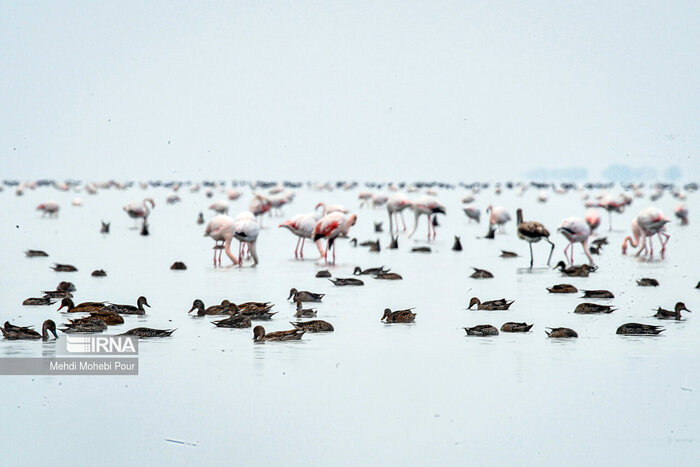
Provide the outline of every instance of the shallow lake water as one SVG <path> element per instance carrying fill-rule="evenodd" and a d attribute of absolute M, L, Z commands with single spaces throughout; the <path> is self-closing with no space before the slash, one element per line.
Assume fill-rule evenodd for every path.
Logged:
<path fill-rule="evenodd" d="M 600 269 L 588 278 L 566 278 L 545 265 L 549 247 L 545 243 L 534 244 L 535 268 L 529 271 L 528 245 L 516 237 L 514 220 L 493 240 L 483 239 L 487 223 L 470 223 L 462 211 L 463 189 L 437 192 L 446 209 L 435 241 L 427 243 L 425 216 L 412 240 L 401 234 L 398 250 L 390 250 L 386 209 L 359 208 L 358 190 L 323 192 L 302 188 L 282 217 L 264 217 L 258 245 L 258 267 L 212 267 L 212 240 L 203 236 L 204 226 L 194 223 L 200 211 L 213 218 L 207 206 L 226 195 L 218 192 L 211 199 L 182 187 L 180 204 L 166 205 L 167 188 L 101 190 L 94 196 L 39 187 L 19 198 L 7 187 L 0 195 L 2 215 L 0 320 L 38 327 L 47 318 L 63 324 L 69 316 L 51 307 L 22 307 L 21 302 L 68 279 L 76 284 L 75 300 L 132 303 L 143 294 L 152 306 L 145 316 L 125 316 L 126 324 L 109 328 L 112 335 L 137 326 L 178 329 L 171 338 L 140 340 L 139 376 L 1 376 L 3 465 L 101 463 L 272 465 L 559 464 L 661 464 L 696 465 L 700 454 L 700 290 L 696 290 L 700 232 L 696 226 L 697 194 L 689 193 L 690 225 L 682 228 L 673 218 L 666 257 L 649 262 L 621 255 L 620 245 L 634 216 L 652 203 L 670 216 L 677 201 L 668 192 L 657 202 L 636 198 L 623 214 L 613 214 L 613 231 L 608 233 L 608 214 L 602 211 L 600 233 L 611 241 L 595 259 Z M 305 261 L 294 260 L 295 236 L 276 225 L 292 215 L 311 211 L 318 201 L 344 204 L 359 215 L 350 235 L 361 240 L 381 238 L 382 250 L 377 254 L 339 239 L 333 276 L 352 277 L 352 268 L 384 265 L 404 276 L 402 281 L 379 281 L 363 275 L 364 287 L 337 287 L 313 274 L 324 267 L 313 244 L 307 244 Z M 328 294 L 318 307 L 318 318 L 332 322 L 335 333 L 306 334 L 300 342 L 254 344 L 251 329 L 218 329 L 211 324 L 215 317 L 195 318 L 187 313 L 196 297 L 209 306 L 222 300 L 274 302 L 275 319 L 262 323 L 268 331 L 290 329 L 294 305 L 286 299 L 291 287 Z M 522 206 L 525 219 L 544 222 L 556 244 L 552 265 L 563 258 L 564 238 L 554 232 L 564 217 L 585 215 L 581 193 L 551 194 L 547 203 L 537 203 L 534 188 L 519 197 L 509 190 L 498 196 L 489 188 L 476 195 L 477 206 L 504 205 L 512 215 Z M 56 342 L 1 340 L 0 357 L 55 356 Z M 148 196 L 155 199 L 148 238 L 140 236 L 121 206 Z M 535 323 L 530 333 L 480 338 L 466 336 L 463 327 L 489 323 L 499 328 L 506 321 Z M 559 283 L 572 283 L 580 289 L 610 289 L 617 297 L 611 301 L 581 300 L 581 294 L 553 295 L 544 288 Z M 665 325 L 666 331 L 657 337 L 622 337 L 614 333 L 626 321 Z M 466 311 L 471 296 L 516 300 L 509 312 Z M 416 323 L 387 325 L 379 321 L 384 308 L 416 307 Z M 683 300 L 692 311 L 681 322 L 652 319 L 656 306 L 670 307 Z M 577 315 L 572 310 L 583 301 L 610 303 L 619 309 L 608 315 Z M 51 198 L 62 205 L 58 219 L 41 218 L 35 206 Z M 546 326 L 566 326 L 577 330 L 579 339 L 547 339 Z M 481 281 L 469 278 L 472 266 L 490 270 L 496 278 Z M 231 216 L 248 208 L 249 191 L 230 205 Z M 48 268 L 55 262 L 75 264 L 77 273 L 57 273 Z M 635 279 L 654 276 L 662 285 L 656 288 L 636 287 Z M 49 258 L 25 258 L 24 249 L 47 250 Z M 453 235 L 460 235 L 465 251 L 452 252 Z M 110 234 L 100 235 L 100 219 L 112 222 Z M 500 249 L 517 251 L 519 258 L 500 259 Z M 430 254 L 410 253 L 412 246 L 431 246 Z M 170 271 L 173 261 L 185 261 L 187 271 Z M 373 233 L 373 221 L 384 221 L 385 233 Z M 90 277 L 91 270 L 106 269 L 106 278 Z M 70 206 L 75 195 L 83 198 L 83 207 Z M 414 223 L 411 212 L 404 212 L 409 229 Z M 576 264 L 586 259 L 577 245 Z"/>

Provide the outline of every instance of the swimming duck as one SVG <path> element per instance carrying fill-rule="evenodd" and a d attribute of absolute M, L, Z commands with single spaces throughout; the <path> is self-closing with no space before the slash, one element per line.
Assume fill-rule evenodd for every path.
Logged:
<path fill-rule="evenodd" d="M 234 314 L 228 318 L 212 322 L 215 326 L 219 327 L 230 328 L 246 328 L 251 327 L 251 321 L 250 317 L 240 314 Z"/>
<path fill-rule="evenodd" d="M 352 278 L 337 278 L 333 279 L 329 279 L 334 285 L 339 286 L 363 286 L 364 284 L 363 280 Z"/>
<path fill-rule="evenodd" d="M 109 233 L 110 229 L 110 223 L 106 223 L 103 221 L 101 221 L 101 228 L 100 232 L 103 233 Z"/>
<path fill-rule="evenodd" d="M 654 287 L 659 286 L 659 282 L 655 279 L 651 278 L 643 278 L 636 281 L 638 286 L 649 287 L 647 286 L 652 286 Z"/>
<path fill-rule="evenodd" d="M 472 268 L 474 269 L 474 273 L 472 273 L 470 277 L 472 278 L 479 279 L 483 279 L 492 278 L 494 277 L 492 273 L 486 270 L 476 268 Z"/>
<path fill-rule="evenodd" d="M 76 289 L 75 285 L 71 282 L 65 281 L 60 281 L 56 288 L 56 291 L 64 291 L 69 292 L 76 291 Z"/>
<path fill-rule="evenodd" d="M 570 284 L 556 284 L 551 287 L 546 289 L 551 293 L 574 293 L 578 292 L 578 289 L 574 286 Z"/>
<path fill-rule="evenodd" d="M 531 328 L 532 328 L 534 324 L 529 325 L 526 323 L 507 322 L 503 324 L 500 330 L 503 332 L 513 333 L 518 332 L 529 332 Z"/>
<path fill-rule="evenodd" d="M 656 335 L 666 330 L 659 326 L 649 325 L 637 323 L 627 323 L 622 325 L 617 329 L 616 334 L 621 335 Z"/>
<path fill-rule="evenodd" d="M 381 273 L 377 275 L 374 277 L 375 279 L 390 280 L 403 280 L 402 276 L 397 273 L 390 272 L 388 273 Z"/>
<path fill-rule="evenodd" d="M 297 329 L 290 330 L 284 331 L 277 331 L 266 334 L 264 327 L 260 326 L 256 326 L 253 331 L 254 335 L 253 340 L 257 342 L 270 341 L 279 341 L 300 340 L 306 331 Z"/>
<path fill-rule="evenodd" d="M 137 300 L 137 304 L 135 307 L 134 305 L 116 304 L 110 303 L 107 308 L 112 311 L 122 314 L 126 314 L 141 315 L 145 314 L 144 305 L 150 307 L 145 296 L 140 296 Z"/>
<path fill-rule="evenodd" d="M 203 214 L 204 213 L 200 212 L 197 218 L 196 224 L 204 224 L 205 220 L 204 219 Z"/>
<path fill-rule="evenodd" d="M 479 325 L 469 328 L 465 327 L 464 329 L 467 335 L 478 336 L 494 336 L 500 334 L 497 328 L 491 325 L 485 324 L 487 325 Z"/>
<path fill-rule="evenodd" d="M 269 312 L 274 305 L 269 302 L 254 302 L 249 302 L 240 303 L 237 305 L 230 303 L 229 305 L 235 308 L 239 311 L 243 313 L 262 313 Z M 224 304 L 224 302 L 221 303 Z"/>
<path fill-rule="evenodd" d="M 32 327 L 24 327 L 13 325 L 6 321 L 3 328 L 0 328 L 5 339 L 12 340 L 30 340 L 41 339 L 45 341 L 49 339 L 49 331 L 53 334 L 55 339 L 58 339 L 55 322 L 52 320 L 46 320 L 42 325 L 42 335 L 32 329 Z"/>
<path fill-rule="evenodd" d="M 288 300 L 291 299 L 296 302 L 296 301 L 309 302 L 320 302 L 325 295 L 325 294 L 309 292 L 307 291 L 299 291 L 295 288 L 291 288 Z"/>
<path fill-rule="evenodd" d="M 187 268 L 184 262 L 178 261 L 177 261 L 173 263 L 170 268 L 172 270 L 186 270 Z"/>
<path fill-rule="evenodd" d="M 317 314 L 317 310 L 313 309 L 303 309 L 302 306 L 302 302 L 297 300 L 296 305 L 296 312 L 293 316 L 297 318 L 310 317 L 315 317 Z"/>
<path fill-rule="evenodd" d="M 391 240 L 389 247 L 388 245 L 388 249 L 398 249 L 399 245 L 398 244 L 398 235 L 397 237 L 393 237 L 393 234 Z"/>
<path fill-rule="evenodd" d="M 24 252 L 27 257 L 46 257 L 50 256 L 45 252 L 40 250 L 28 250 Z"/>
<path fill-rule="evenodd" d="M 383 232 L 383 228 L 382 226 L 383 222 L 374 222 L 374 231 L 375 233 L 379 233 Z"/>
<path fill-rule="evenodd" d="M 73 296 L 70 292 L 64 291 L 44 291 L 44 298 L 73 298 Z"/>
<path fill-rule="evenodd" d="M 575 308 L 574 313 L 583 314 L 604 313 L 609 314 L 616 310 L 616 309 L 611 306 L 607 305 L 600 305 L 592 303 L 581 303 Z"/>
<path fill-rule="evenodd" d="M 315 275 L 316 278 L 328 278 L 332 277 L 331 273 L 327 270 L 319 270 Z"/>
<path fill-rule="evenodd" d="M 131 329 L 120 335 L 129 335 L 136 336 L 140 338 L 165 337 L 169 337 L 177 329 L 168 329 L 162 330 L 143 327 L 139 327 Z"/>
<path fill-rule="evenodd" d="M 107 325 L 103 320 L 96 318 L 89 318 L 88 320 L 74 323 L 72 322 L 63 325 L 66 326 L 60 329 L 63 333 L 98 333 L 102 332 L 107 329 Z"/>
<path fill-rule="evenodd" d="M 603 245 L 609 244 L 607 237 L 601 237 L 593 240 L 592 240 L 591 244 L 599 247 Z"/>
<path fill-rule="evenodd" d="M 381 251 L 380 242 L 380 241 L 378 238 L 375 242 L 371 242 L 369 245 L 369 251 L 372 252 L 377 252 Z"/>
<path fill-rule="evenodd" d="M 411 252 L 418 252 L 425 253 L 429 253 L 431 252 L 431 248 L 426 246 L 422 247 L 413 247 L 411 250 Z"/>
<path fill-rule="evenodd" d="M 321 320 L 310 320 L 312 321 L 298 322 L 290 322 L 295 328 L 312 333 L 323 332 L 333 332 L 334 330 L 333 326 L 329 323 L 325 321 Z"/>
<path fill-rule="evenodd" d="M 545 328 L 550 330 L 549 332 L 544 330 L 548 337 L 553 338 L 577 338 L 578 334 L 573 329 L 561 327 L 556 328 Z"/>
<path fill-rule="evenodd" d="M 416 313 L 410 312 L 413 308 L 402 310 L 393 311 L 388 308 L 386 308 L 382 317 L 379 321 L 383 320 L 387 323 L 411 323 L 415 321 Z"/>
<path fill-rule="evenodd" d="M 93 277 L 106 277 L 107 275 L 105 271 L 101 269 L 100 269 L 92 272 L 91 275 Z"/>
<path fill-rule="evenodd" d="M 22 304 L 26 306 L 40 306 L 51 305 L 55 303 L 55 300 L 51 300 L 51 298 L 47 296 L 39 298 L 34 297 L 25 299 Z"/>
<path fill-rule="evenodd" d="M 454 243 L 452 247 L 452 251 L 463 251 L 463 248 L 459 236 L 455 236 L 454 239 L 455 237 Z"/>
<path fill-rule="evenodd" d="M 583 290 L 584 294 L 581 298 L 589 298 L 610 299 L 615 298 L 613 293 L 607 290 Z"/>
<path fill-rule="evenodd" d="M 221 305 L 214 305 L 206 308 L 203 302 L 199 299 L 195 299 L 190 310 L 187 312 L 189 313 L 197 309 L 197 316 L 212 315 L 219 315 L 230 314 L 232 310 L 231 303 L 227 300 L 222 301 Z"/>
<path fill-rule="evenodd" d="M 553 269 L 559 269 L 564 275 L 572 277 L 588 277 L 589 273 L 595 271 L 597 267 L 586 264 L 578 266 L 572 266 L 567 268 L 565 263 L 563 261 L 559 261 Z"/>
<path fill-rule="evenodd" d="M 365 270 L 362 269 L 358 266 L 356 266 L 353 271 L 353 275 L 377 275 L 383 273 L 389 272 L 391 270 L 389 269 L 384 269 L 384 266 L 364 269 Z"/>
<path fill-rule="evenodd" d="M 49 267 L 55 271 L 60 272 L 76 272 L 79 270 L 78 269 L 71 265 L 67 264 L 60 264 L 56 263 L 53 267 Z"/>
<path fill-rule="evenodd" d="M 60 306 L 57 311 L 65 307 L 67 308 L 67 312 L 70 313 L 80 312 L 87 313 L 102 310 L 106 306 L 104 302 L 85 302 L 75 305 L 71 298 L 63 298 Z"/>
<path fill-rule="evenodd" d="M 503 250 L 501 250 L 501 252 L 500 257 L 505 258 L 509 258 L 518 257 L 518 254 L 514 252 Z"/>
<path fill-rule="evenodd" d="M 472 309 L 472 306 L 477 305 L 477 310 L 508 310 L 510 306 L 515 302 L 513 301 L 508 301 L 504 298 L 500 299 L 481 302 L 478 297 L 472 297 L 470 301 L 468 309 Z"/>
<path fill-rule="evenodd" d="M 674 311 L 667 310 L 660 307 L 656 310 L 654 310 L 658 312 L 653 316 L 659 319 L 670 319 L 681 320 L 681 311 L 685 311 L 692 312 L 692 311 L 687 309 L 685 304 L 682 302 L 677 302 L 674 308 Z"/>
<path fill-rule="evenodd" d="M 81 318 L 69 320 L 72 323 L 86 323 L 93 319 L 99 319 L 103 321 L 108 325 L 114 325 L 123 324 L 124 320 L 122 316 L 115 312 L 104 309 L 96 312 L 91 312 L 89 316 Z"/>

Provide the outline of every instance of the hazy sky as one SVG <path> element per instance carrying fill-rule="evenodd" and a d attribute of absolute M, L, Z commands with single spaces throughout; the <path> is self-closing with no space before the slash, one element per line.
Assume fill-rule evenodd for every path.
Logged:
<path fill-rule="evenodd" d="M 150 178 L 383 179 L 435 179 L 458 180 L 516 177 L 537 166 L 588 166 L 594 177 L 609 164 L 650 165 L 661 169 L 678 164 L 688 177 L 697 177 L 700 154 L 700 4 L 696 2 L 618 2 L 376 1 L 198 2 L 188 1 L 48 2 L 0 1 L 0 177 Z"/>

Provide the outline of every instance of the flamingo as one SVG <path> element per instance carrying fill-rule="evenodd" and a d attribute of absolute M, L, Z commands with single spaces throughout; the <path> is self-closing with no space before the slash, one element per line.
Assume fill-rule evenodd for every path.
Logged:
<path fill-rule="evenodd" d="M 239 219 L 235 221 L 234 230 L 234 236 L 239 242 L 239 251 L 238 264 L 241 268 L 243 260 L 243 252 L 246 245 L 247 245 L 249 254 L 253 257 L 254 265 L 258 265 L 258 260 L 256 244 L 260 228 L 255 219 L 248 216 Z"/>
<path fill-rule="evenodd" d="M 532 269 L 534 260 L 533 258 L 532 243 L 536 243 L 544 238 L 551 246 L 551 248 L 547 264 L 549 266 L 555 245 L 549 240 L 549 232 L 541 223 L 533 221 L 524 222 L 523 220 L 522 209 L 516 210 L 517 216 L 517 227 L 518 237 L 529 243 L 531 257 L 530 268 Z"/>
<path fill-rule="evenodd" d="M 205 231 L 204 236 L 208 236 L 215 240 L 214 255 L 214 267 L 217 263 L 216 256 L 216 250 L 219 245 L 219 242 L 222 242 L 225 251 L 227 255 L 232 261 L 234 265 L 238 264 L 236 257 L 231 253 L 230 246 L 234 233 L 234 219 L 226 215 L 216 215 L 207 225 Z M 218 264 L 221 265 L 221 257 L 222 253 L 220 248 Z"/>
<path fill-rule="evenodd" d="M 254 197 L 251 201 L 249 205 L 249 212 L 253 214 L 257 218 L 261 216 L 267 212 L 271 209 L 271 204 L 268 198 L 254 193 Z"/>
<path fill-rule="evenodd" d="M 480 217 L 481 213 L 480 209 L 472 204 L 470 204 L 463 208 L 463 210 L 469 219 L 470 224 L 472 220 L 474 220 L 478 223 L 480 223 Z"/>
<path fill-rule="evenodd" d="M 152 209 L 154 210 L 155 204 L 152 198 L 145 198 L 142 203 L 136 201 L 129 203 L 122 208 L 127 213 L 129 217 L 135 219 L 135 229 L 139 218 L 143 219 L 143 224 L 145 225 Z M 148 204 L 152 205 L 149 209 Z"/>
<path fill-rule="evenodd" d="M 612 211 L 622 213 L 627 205 L 631 204 L 632 198 L 628 197 L 621 193 L 618 197 L 613 197 L 609 195 L 604 196 L 597 205 L 598 207 L 602 207 L 608 212 L 609 216 L 609 230 L 612 231 Z"/>
<path fill-rule="evenodd" d="M 661 251 L 662 258 L 664 257 L 665 249 L 667 243 L 670 237 L 667 233 L 663 232 L 666 224 L 670 222 L 668 218 L 659 209 L 652 207 L 648 207 L 640 212 L 636 219 L 639 227 L 642 231 L 645 237 L 649 242 L 649 249 L 650 259 L 653 255 L 653 250 L 652 237 L 657 234 L 662 248 Z M 646 247 L 640 249 L 634 256 L 638 256 Z"/>
<path fill-rule="evenodd" d="M 270 205 L 271 210 L 276 210 L 277 215 L 284 215 L 281 208 L 286 204 L 290 202 L 293 196 L 292 192 L 288 192 L 290 193 L 276 194 L 268 198 Z"/>
<path fill-rule="evenodd" d="M 445 207 L 434 198 L 429 196 L 425 196 L 420 198 L 411 204 L 411 208 L 413 209 L 415 218 L 414 227 L 410 234 L 408 235 L 409 239 L 415 232 L 417 228 L 420 215 L 427 215 L 428 219 L 428 240 L 431 240 L 431 227 L 432 229 L 432 238 L 436 238 L 436 231 L 432 221 L 433 219 L 432 215 L 440 213 L 445 214 Z"/>
<path fill-rule="evenodd" d="M 586 223 L 587 223 L 591 233 L 592 233 L 599 227 L 600 223 L 600 216 L 595 209 L 589 208 L 586 212 L 585 217 Z"/>
<path fill-rule="evenodd" d="M 407 230 L 404 218 L 402 212 L 405 209 L 411 206 L 411 202 L 404 194 L 395 193 L 390 196 L 387 201 L 386 206 L 389 215 L 390 227 L 390 232 L 393 236 L 394 228 L 394 217 L 397 217 L 396 227 L 396 231 L 398 234 L 398 217 L 400 217 L 403 225 L 403 231 Z"/>
<path fill-rule="evenodd" d="M 321 218 L 315 226 L 313 233 L 313 239 L 316 243 L 320 253 L 324 258 L 326 263 L 328 263 L 327 254 L 329 249 L 333 247 L 333 264 L 335 264 L 335 245 L 334 240 L 341 235 L 347 235 L 351 226 L 355 225 L 357 218 L 357 214 L 347 215 L 341 212 L 333 212 Z M 325 251 L 321 245 L 321 238 L 326 238 L 327 241 Z"/>
<path fill-rule="evenodd" d="M 240 191 L 232 188 L 233 189 L 229 189 L 227 195 L 228 199 L 231 201 L 238 199 L 242 194 Z"/>
<path fill-rule="evenodd" d="M 212 210 L 219 214 L 228 214 L 228 211 L 229 207 L 227 201 L 223 200 L 217 200 L 212 203 L 207 209 Z"/>
<path fill-rule="evenodd" d="M 591 231 L 587 221 L 583 219 L 575 217 L 571 217 L 564 220 L 558 230 L 561 233 L 569 240 L 569 245 L 564 249 L 565 259 L 567 254 L 567 250 L 571 249 L 570 258 L 567 259 L 572 267 L 574 263 L 573 258 L 573 247 L 574 243 L 581 243 L 590 265 L 594 265 L 594 262 L 588 248 L 588 241 Z"/>
<path fill-rule="evenodd" d="M 637 248 L 639 246 L 641 241 L 643 245 L 643 250 L 646 250 L 646 240 L 644 235 L 639 226 L 636 217 L 631 224 L 632 232 L 633 236 L 626 236 L 623 241 L 622 248 L 622 254 L 626 254 L 627 249 L 627 245 L 630 244 L 633 248 Z"/>
<path fill-rule="evenodd" d="M 361 208 L 366 205 L 368 205 L 373 196 L 373 192 L 363 191 L 358 194 L 358 198 L 361 202 L 360 203 L 360 208 Z"/>
<path fill-rule="evenodd" d="M 685 204 L 681 202 L 676 205 L 673 211 L 675 216 L 680 219 L 681 223 L 681 225 L 687 225 L 688 223 L 688 210 Z"/>
<path fill-rule="evenodd" d="M 486 210 L 487 213 L 490 213 L 489 222 L 491 226 L 498 226 L 499 231 L 503 231 L 503 227 L 507 222 L 511 220 L 510 214 L 506 211 L 504 207 L 500 206 L 493 207 L 489 205 Z"/>
<path fill-rule="evenodd" d="M 294 235 L 299 236 L 295 250 L 295 258 L 301 257 L 303 260 L 303 250 L 305 239 L 312 238 L 317 221 L 313 213 L 307 214 L 299 214 L 280 224 L 278 227 L 289 229 Z M 299 248 L 301 243 L 301 249 Z"/>
<path fill-rule="evenodd" d="M 346 214 L 350 211 L 343 206 L 337 204 L 325 206 L 327 205 L 323 202 L 319 202 L 315 207 L 315 209 L 322 207 L 322 211 L 321 218 L 327 215 L 335 212 L 339 212 L 345 214 Z"/>
<path fill-rule="evenodd" d="M 378 193 L 373 195 L 371 199 L 373 208 L 384 206 L 387 202 L 389 198 L 386 194 L 380 193 Z"/>
<path fill-rule="evenodd" d="M 51 217 L 58 217 L 59 205 L 56 201 L 50 200 L 38 205 L 36 209 L 42 211 L 42 217 L 48 214 L 50 218 Z"/>

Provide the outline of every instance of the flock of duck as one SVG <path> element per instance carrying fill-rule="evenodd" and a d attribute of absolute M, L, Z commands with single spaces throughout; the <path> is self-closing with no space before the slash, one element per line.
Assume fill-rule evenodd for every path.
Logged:
<path fill-rule="evenodd" d="M 496 196 L 504 189 L 512 189 L 521 194 L 530 187 L 539 188 L 538 201 L 545 203 L 549 194 L 580 190 L 587 209 L 585 217 L 565 218 L 557 230 L 568 242 L 564 252 L 565 261 L 559 261 L 554 268 L 569 277 L 587 277 L 598 270 L 592 255 L 599 255 L 609 240 L 595 233 L 601 223 L 597 208 L 607 210 L 612 229 L 612 213 L 621 212 L 643 193 L 641 184 L 624 186 L 626 192 L 614 197 L 603 190 L 597 197 L 590 197 L 593 188 L 609 189 L 613 186 L 590 186 L 584 188 L 564 184 L 557 186 L 507 183 L 493 186 Z M 222 252 L 239 268 L 247 261 L 258 266 L 257 242 L 264 216 L 280 215 L 284 206 L 292 202 L 299 184 L 275 184 L 257 183 L 253 188 L 249 209 L 233 217 L 228 216 L 228 203 L 222 199 L 208 206 L 216 214 L 205 226 L 204 235 L 214 240 L 214 267 L 221 266 Z M 41 334 L 29 326 L 20 326 L 6 321 L 1 330 L 5 339 L 47 340 L 59 333 L 98 333 L 125 322 L 124 316 L 146 314 L 147 298 L 140 296 L 135 305 L 93 301 L 74 304 L 76 285 L 62 280 L 54 290 L 44 291 L 42 297 L 29 297 L 22 304 L 28 306 L 49 306 L 61 300 L 59 308 L 69 315 L 81 314 L 58 327 L 53 320 L 44 320 Z M 219 316 L 212 324 L 220 328 L 253 328 L 253 340 L 257 342 L 299 340 L 305 333 L 334 332 L 333 324 L 317 318 L 317 309 L 304 308 L 305 303 L 321 302 L 325 294 L 292 288 L 287 299 L 296 305 L 292 329 L 267 333 L 262 325 L 252 326 L 252 322 L 270 321 L 275 318 L 274 305 L 268 301 L 237 303 L 229 300 L 207 307 L 201 299 L 195 299 L 189 311 L 197 317 Z M 360 207 L 387 208 L 391 241 L 388 248 L 398 249 L 400 232 L 399 220 L 408 239 L 416 232 L 421 216 L 427 217 L 427 238 L 429 243 L 437 237 L 438 215 L 446 215 L 447 209 L 436 198 L 436 188 L 455 189 L 450 184 L 366 184 L 372 191 L 361 191 L 358 196 Z M 313 242 L 325 264 L 336 262 L 335 244 L 339 238 L 348 238 L 352 246 L 369 247 L 369 251 L 380 251 L 380 240 L 359 241 L 349 235 L 359 216 L 340 205 L 319 202 L 312 212 L 296 215 L 278 225 L 298 237 L 294 257 L 303 259 L 305 240 Z M 637 249 L 636 256 L 652 258 L 654 253 L 652 239 L 658 238 L 663 259 L 670 236 L 666 230 L 670 220 L 659 209 L 651 207 L 642 210 L 632 223 L 632 234 L 624 239 L 620 252 L 625 255 L 629 244 Z M 555 247 L 548 230 L 541 222 L 524 220 L 523 210 L 516 209 L 517 237 L 529 244 L 530 268 L 534 265 L 533 245 L 542 241 L 550 245 L 547 262 L 549 267 Z M 315 277 L 328 279 L 336 286 L 364 286 L 362 275 L 379 280 L 402 280 L 403 276 L 382 266 L 364 269 L 358 266 L 353 271 L 353 277 L 334 277 L 327 268 L 317 272 Z M 684 201 L 688 193 L 697 191 L 697 184 L 688 184 L 682 189 L 668 185 L 655 185 L 650 199 L 655 200 L 667 191 L 680 200 L 674 212 L 681 225 L 688 225 L 688 211 Z M 130 202 L 122 208 L 128 216 L 141 224 L 140 234 L 149 235 L 149 216 L 156 204 L 151 197 L 139 202 Z M 489 205 L 486 209 L 488 216 L 488 229 L 484 237 L 492 240 L 512 218 L 505 207 Z M 460 185 L 469 191 L 463 199 L 463 210 L 470 222 L 481 222 L 481 210 L 474 203 L 475 197 L 487 184 Z M 664 331 L 662 326 L 632 322 L 620 325 L 615 333 L 625 335 L 656 335 Z M 472 296 L 467 310 L 508 311 L 515 300 L 482 300 Z M 412 309 L 392 310 L 386 307 L 380 320 L 387 324 L 415 322 L 417 314 Z M 133 327 L 122 334 L 143 338 L 170 337 L 176 329 Z M 587 302 L 577 305 L 573 312 L 579 314 L 608 314 L 616 311 L 612 305 Z M 653 318 L 665 320 L 682 320 L 681 312 L 690 310 L 680 300 L 671 311 L 658 307 Z M 489 323 L 463 328 L 468 336 L 494 336 L 499 334 L 499 328 Z M 513 333 L 531 332 L 534 323 L 508 321 L 500 327 L 500 332 Z M 579 333 L 567 327 L 547 327 L 544 331 L 549 338 L 577 338 Z M 166 200 L 170 205 L 180 201 L 178 192 L 185 184 L 150 182 L 151 187 L 165 186 L 173 190 Z M 54 201 L 47 201 L 37 207 L 44 217 L 57 218 L 61 206 Z M 309 186 L 317 191 L 352 190 L 358 186 L 355 182 Z M 81 188 L 90 194 L 112 187 L 127 189 L 130 185 L 110 182 L 106 184 L 91 183 Z M 224 189 L 219 182 L 189 185 L 192 193 L 204 188 L 208 197 Z M 614 294 L 607 290 L 582 290 L 584 299 L 613 300 Z M 546 288 L 550 294 L 569 294 L 580 292 L 574 285 L 562 283 Z M 578 242 L 589 262 L 579 265 L 574 265 L 573 250 Z M 474 268 L 471 279 L 492 279 L 494 274 L 484 269 Z M 237 183 L 227 193 L 229 202 L 242 196 L 242 183 Z M 78 271 L 74 265 L 58 263 L 51 267 L 56 272 L 66 273 Z M 406 208 L 414 213 L 414 227 L 409 233 L 402 213 Z M 643 287 L 659 287 L 659 281 L 654 278 L 641 278 L 636 283 Z M 23 183 L 17 188 L 16 195 L 45 184 Z M 28 258 L 47 257 L 47 252 L 32 249 L 25 252 Z M 81 185 L 53 184 L 58 190 L 79 189 Z M 411 252 L 430 253 L 430 246 L 412 247 Z M 463 251 L 460 237 L 456 236 L 452 250 Z M 107 235 L 110 230 L 110 223 L 102 221 L 100 232 Z M 177 260 L 170 269 L 185 270 L 188 266 Z M 503 250 L 500 256 L 504 258 L 518 257 L 517 253 Z M 424 191 L 424 195 L 412 200 L 406 194 Z M 239 241 L 237 255 L 230 250 L 233 240 Z M 374 222 L 374 232 L 383 232 L 382 222 Z M 93 271 L 92 276 L 104 277 L 107 273 L 102 269 Z M 195 220 L 199 225 L 206 222 L 201 211 Z M 83 201 L 75 198 L 72 205 L 81 206 Z M 395 192 L 389 195 L 383 194 L 383 189 Z"/>

